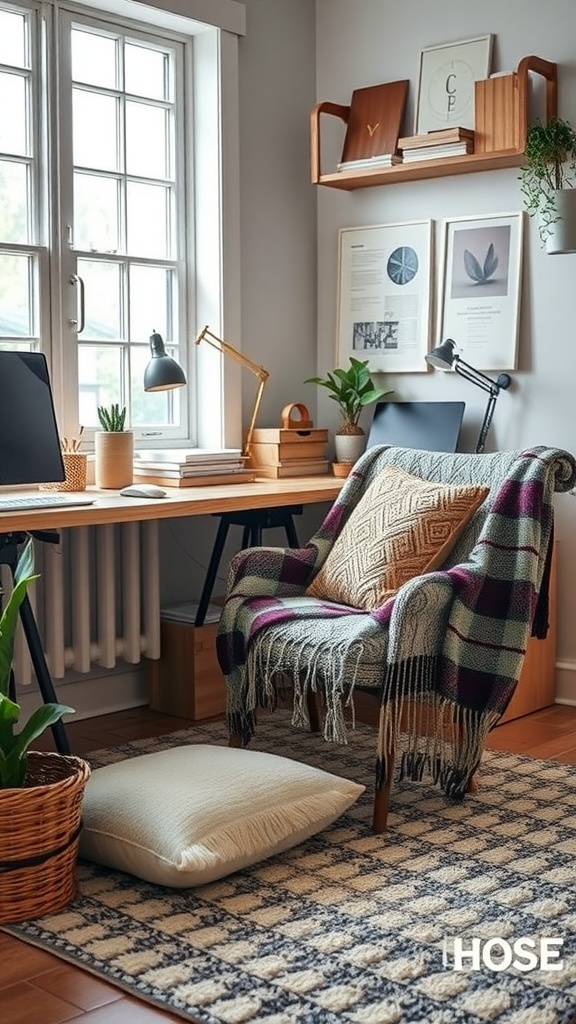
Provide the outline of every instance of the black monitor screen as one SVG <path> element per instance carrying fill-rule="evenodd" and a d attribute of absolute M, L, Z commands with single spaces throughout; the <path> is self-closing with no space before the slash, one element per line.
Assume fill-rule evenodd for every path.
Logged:
<path fill-rule="evenodd" d="M 458 439 L 466 403 L 458 401 L 438 401 L 436 402 L 382 402 L 377 404 L 369 434 L 368 447 L 378 444 L 384 444 L 430 451 L 447 452 L 456 452 Z"/>
<path fill-rule="evenodd" d="M 33 484 L 64 481 L 65 474 L 46 360 L 43 354 L 28 352 L 0 351 L 0 485 Z"/>

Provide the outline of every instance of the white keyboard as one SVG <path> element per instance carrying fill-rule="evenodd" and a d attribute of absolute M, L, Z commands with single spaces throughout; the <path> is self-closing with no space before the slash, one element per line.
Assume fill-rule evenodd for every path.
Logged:
<path fill-rule="evenodd" d="M 0 497 L 0 512 L 15 512 L 21 510 L 27 510 L 86 505 L 95 504 L 95 497 L 88 495 L 65 494 L 60 492 L 40 494 L 33 493 L 15 497 L 4 498 Z"/>

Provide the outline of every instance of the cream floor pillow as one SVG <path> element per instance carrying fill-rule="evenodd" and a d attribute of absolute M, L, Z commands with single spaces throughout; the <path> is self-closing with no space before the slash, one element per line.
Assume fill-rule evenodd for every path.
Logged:
<path fill-rule="evenodd" d="M 86 787 L 83 812 L 84 825 L 80 841 L 79 856 L 125 871 L 151 882 L 173 887 L 197 886 L 219 878 L 291 848 L 330 824 L 358 799 L 365 787 L 302 763 L 276 755 L 245 749 L 192 744 L 129 759 L 94 770 Z"/>

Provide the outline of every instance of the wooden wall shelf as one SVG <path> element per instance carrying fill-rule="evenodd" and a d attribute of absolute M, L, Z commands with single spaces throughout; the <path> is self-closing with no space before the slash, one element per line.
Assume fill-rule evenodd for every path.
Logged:
<path fill-rule="evenodd" d="M 529 71 L 541 75 L 545 81 L 546 121 L 557 115 L 557 64 L 535 56 L 527 56 L 520 61 L 517 71 L 512 74 L 476 82 L 475 153 L 455 157 L 447 157 L 371 170 L 323 173 L 321 169 L 321 148 L 320 125 L 322 115 L 336 116 L 347 125 L 351 107 L 326 101 L 316 104 L 311 113 L 311 183 L 347 191 L 362 188 L 520 166 L 524 161 L 524 150 L 528 128 L 529 86 Z"/>

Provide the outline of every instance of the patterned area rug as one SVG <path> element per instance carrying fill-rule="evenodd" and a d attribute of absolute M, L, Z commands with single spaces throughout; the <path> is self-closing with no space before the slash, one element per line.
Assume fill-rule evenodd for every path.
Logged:
<path fill-rule="evenodd" d="M 133 994 L 191 1020 L 211 1024 L 330 1024 L 343 1021 L 360 1024 L 563 1024 L 576 1020 L 576 770 L 568 766 L 487 751 L 477 792 L 458 805 L 450 804 L 430 785 L 407 783 L 396 786 L 387 833 L 375 837 L 370 828 L 375 734 L 359 725 L 345 748 L 291 728 L 286 712 L 262 718 L 253 747 L 290 756 L 368 785 L 367 794 L 333 826 L 290 852 L 197 890 L 174 890 L 152 886 L 127 875 L 84 863 L 79 864 L 80 895 L 64 912 L 5 930 L 115 983 Z M 222 724 L 211 725 L 119 747 L 91 758 L 94 766 L 188 742 L 228 742 Z M 541 939 L 561 938 L 561 970 L 544 969 L 541 960 L 529 971 L 513 943 L 523 938 L 533 939 L 539 957 Z M 470 959 L 457 971 L 458 936 L 464 948 L 477 947 L 478 967 Z"/>

